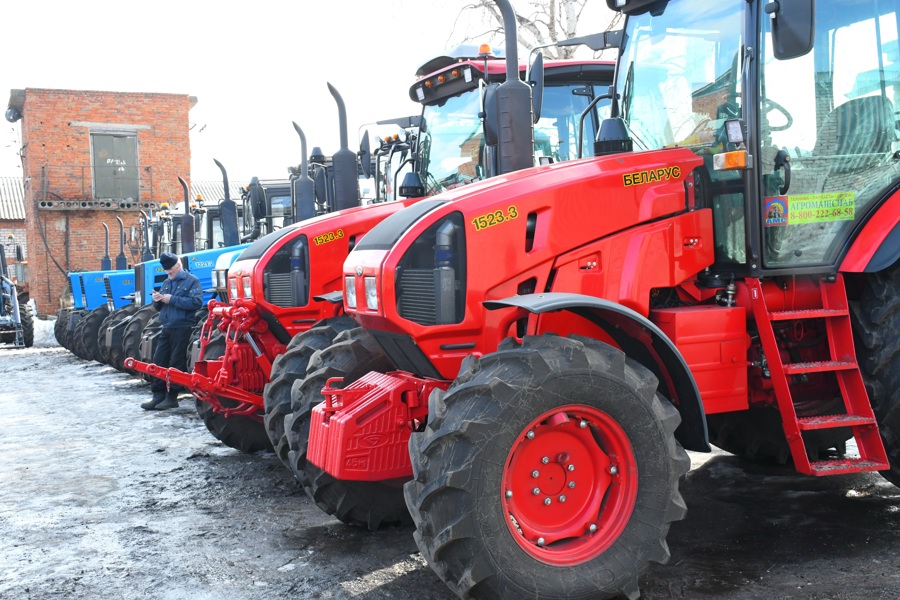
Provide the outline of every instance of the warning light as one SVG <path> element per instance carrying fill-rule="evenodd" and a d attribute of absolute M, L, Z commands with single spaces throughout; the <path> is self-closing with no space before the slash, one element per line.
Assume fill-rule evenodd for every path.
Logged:
<path fill-rule="evenodd" d="M 490 44 L 481 44 L 479 48 L 479 52 L 478 57 L 493 57 L 495 56 L 493 52 L 492 48 Z"/>
<path fill-rule="evenodd" d="M 748 153 L 744 150 L 721 153 L 713 155 L 713 164 L 714 170 L 741 170 L 747 168 L 748 160 Z"/>

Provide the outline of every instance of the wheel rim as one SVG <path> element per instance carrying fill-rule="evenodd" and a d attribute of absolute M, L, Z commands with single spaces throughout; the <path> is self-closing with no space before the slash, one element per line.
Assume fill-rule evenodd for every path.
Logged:
<path fill-rule="evenodd" d="M 569 405 L 546 412 L 530 423 L 517 437 L 504 466 L 501 495 L 507 525 L 514 539 L 525 552 L 546 563 L 557 565 L 575 565 L 591 559 L 605 551 L 622 533 L 633 511 L 638 487 L 637 465 L 628 436 L 618 423 L 608 414 L 589 406 Z"/>

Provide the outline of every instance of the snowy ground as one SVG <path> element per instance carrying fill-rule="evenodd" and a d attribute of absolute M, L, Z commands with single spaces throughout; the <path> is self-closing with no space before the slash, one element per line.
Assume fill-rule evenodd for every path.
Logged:
<path fill-rule="evenodd" d="M 371 533 L 343 526 L 313 505 L 273 454 L 243 455 L 220 444 L 205 430 L 186 396 L 177 410 L 149 414 L 137 406 L 149 396 L 147 384 L 102 365 L 80 360 L 55 344 L 51 321 L 37 321 L 34 349 L 0 349 L 0 598 L 265 600 L 276 598 L 451 599 L 452 595 L 419 555 L 409 528 Z M 668 540 L 673 558 L 667 566 L 654 565 L 641 579 L 642 597 L 657 600 L 720 598 L 736 600 L 777 599 L 880 600 L 900 598 L 900 492 L 876 474 L 816 479 L 799 477 L 789 469 L 750 465 L 720 453 L 710 458 L 698 454 L 682 488 L 689 510 L 687 519 L 673 525 Z"/>

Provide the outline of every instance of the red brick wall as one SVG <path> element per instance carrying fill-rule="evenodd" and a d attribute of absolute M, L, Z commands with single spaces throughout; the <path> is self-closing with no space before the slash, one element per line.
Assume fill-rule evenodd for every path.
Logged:
<path fill-rule="evenodd" d="M 55 313 L 66 284 L 64 271 L 98 270 L 104 251 L 104 222 L 110 228 L 110 256 L 115 267 L 115 257 L 119 252 L 119 216 L 125 224 L 127 245 L 131 226 L 138 227 L 140 213 L 136 211 L 103 211 L 95 210 L 55 211 L 38 209 L 36 204 L 46 196 L 49 201 L 91 199 L 91 133 L 102 133 L 105 129 L 83 125 L 89 123 L 137 130 L 141 201 L 174 203 L 184 198 L 178 175 L 190 183 L 189 111 L 192 99 L 186 95 L 34 89 L 26 89 L 22 122 L 23 162 L 25 177 L 25 201 L 31 294 L 41 315 Z M 135 261 L 126 247 L 129 265 Z"/>

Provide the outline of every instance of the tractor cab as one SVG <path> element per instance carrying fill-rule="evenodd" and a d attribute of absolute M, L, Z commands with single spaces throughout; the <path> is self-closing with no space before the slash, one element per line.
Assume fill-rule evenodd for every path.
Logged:
<path fill-rule="evenodd" d="M 620 113 L 635 151 L 682 146 L 690 149 L 705 161 L 696 176 L 697 202 L 714 210 L 715 263 L 708 272 L 711 283 L 730 274 L 768 274 L 835 271 L 848 250 L 849 244 L 900 179 L 897 109 L 900 89 L 900 2 L 843 1 L 749 3 L 738 0 L 702 0 L 695 2 L 616 2 L 628 16 L 616 79 Z"/>
<path fill-rule="evenodd" d="M 417 73 L 420 77 L 410 89 L 410 98 L 423 104 L 418 146 L 416 150 L 421 179 L 425 187 L 425 195 L 431 195 L 498 174 L 496 146 L 486 143 L 484 121 L 486 102 L 490 103 L 493 90 L 506 79 L 504 49 L 487 46 L 463 45 L 423 65 Z M 579 158 L 577 140 L 581 133 L 593 140 L 601 116 L 608 116 L 609 100 L 593 101 L 605 93 L 608 87 L 600 83 L 613 67 L 612 63 L 569 61 L 553 61 L 552 66 L 544 69 L 541 84 L 532 72 L 528 76 L 530 86 L 542 85 L 541 104 L 535 106 L 534 141 L 535 162 L 543 164 Z M 524 64 L 519 72 L 522 78 L 526 77 Z"/>

